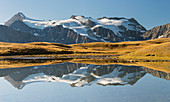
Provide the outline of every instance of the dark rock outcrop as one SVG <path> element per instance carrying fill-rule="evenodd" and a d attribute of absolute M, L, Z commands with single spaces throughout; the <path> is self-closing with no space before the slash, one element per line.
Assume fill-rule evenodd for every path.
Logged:
<path fill-rule="evenodd" d="M 133 18 L 131 18 L 127 20 L 129 20 L 129 21 L 134 23 L 137 24 L 137 25 L 141 30 L 146 31 L 146 29 L 141 25 Z"/>
<path fill-rule="evenodd" d="M 43 31 L 43 33 L 46 35 L 43 37 L 43 41 L 44 40 L 48 42 L 54 42 L 67 44 L 82 43 L 92 42 L 94 41 L 88 38 L 89 37 L 82 36 L 79 34 L 78 34 L 72 30 L 70 29 L 64 28 L 63 26 L 59 25 L 58 26 L 45 28 Z"/>
<path fill-rule="evenodd" d="M 88 27 L 93 27 L 97 24 L 96 23 L 90 20 L 89 20 L 84 24 Z"/>
<path fill-rule="evenodd" d="M 99 20 L 106 18 L 112 20 L 116 20 L 125 19 L 127 18 L 121 17 L 103 17 L 96 19 Z"/>
<path fill-rule="evenodd" d="M 103 38 L 103 39 L 108 41 L 115 42 L 122 40 L 122 39 L 117 36 L 116 37 L 116 33 L 115 35 L 114 32 L 108 29 L 101 27 L 97 27 L 91 31 L 95 32 L 98 38 Z"/>

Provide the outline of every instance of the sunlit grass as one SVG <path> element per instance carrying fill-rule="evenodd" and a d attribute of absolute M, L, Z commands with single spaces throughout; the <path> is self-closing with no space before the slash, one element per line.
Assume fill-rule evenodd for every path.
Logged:
<path fill-rule="evenodd" d="M 79 44 L 74 44 L 68 45 L 56 43 L 40 42 L 26 43 L 22 44 L 18 43 L 5 43 L 1 42 L 0 45 L 0 58 L 13 57 L 23 57 L 27 56 L 31 57 L 34 56 L 39 57 L 37 56 L 50 57 L 59 57 L 57 56 L 64 57 L 70 57 L 74 58 L 76 56 L 80 56 L 107 55 L 116 55 L 113 58 L 120 60 L 124 59 L 125 60 L 135 60 L 139 61 L 148 60 L 159 60 L 157 61 L 166 60 L 170 60 L 170 38 L 160 38 L 162 39 L 158 39 L 143 41 L 131 41 L 114 43 L 102 42 L 87 43 Z"/>

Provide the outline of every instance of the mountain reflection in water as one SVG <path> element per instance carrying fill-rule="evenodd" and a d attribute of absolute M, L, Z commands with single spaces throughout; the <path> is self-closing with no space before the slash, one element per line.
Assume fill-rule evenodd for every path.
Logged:
<path fill-rule="evenodd" d="M 118 64 L 112 65 L 96 65 L 86 64 L 76 63 L 72 63 L 66 62 L 68 63 L 56 64 L 52 65 L 34 66 L 21 68 L 1 69 L 0 72 L 0 77 L 4 77 L 4 79 L 5 79 L 15 87 L 18 89 L 22 89 L 25 86 L 32 83 L 41 82 L 64 82 L 69 84 L 73 87 L 78 87 L 89 86 L 93 84 L 104 85 L 102 86 L 111 85 L 125 85 L 130 84 L 128 85 L 133 85 L 141 78 L 147 73 L 149 73 L 153 75 L 154 76 L 166 79 L 166 80 L 170 80 L 170 73 L 167 73 L 149 69 L 147 68 L 136 66 L 132 66 L 116 65 Z"/>

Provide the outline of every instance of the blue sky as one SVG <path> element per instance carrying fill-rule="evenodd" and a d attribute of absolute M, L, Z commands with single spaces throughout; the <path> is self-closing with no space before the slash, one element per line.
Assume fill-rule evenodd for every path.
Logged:
<path fill-rule="evenodd" d="M 18 12 L 23 12 L 26 16 L 38 19 L 48 19 L 46 20 L 52 19 L 50 20 L 56 19 L 60 20 L 61 19 L 67 19 L 72 15 L 80 15 L 89 16 L 95 18 L 106 16 L 111 17 L 124 17 L 129 18 L 133 17 L 134 18 L 141 24 L 148 29 L 150 29 L 156 26 L 162 25 L 168 23 L 170 23 L 170 0 L 0 0 L 0 23 L 4 22 L 11 18 L 12 16 Z"/>

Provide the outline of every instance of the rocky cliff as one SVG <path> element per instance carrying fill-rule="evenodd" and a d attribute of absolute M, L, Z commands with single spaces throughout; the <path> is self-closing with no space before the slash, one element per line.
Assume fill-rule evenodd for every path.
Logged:
<path fill-rule="evenodd" d="M 150 39 L 163 38 L 169 38 L 170 36 L 170 23 L 165 25 L 159 26 L 147 31 L 146 29 L 133 18 L 127 19 L 129 18 L 119 17 L 104 17 L 96 19 L 89 17 L 74 15 L 72 15 L 69 19 L 63 20 L 38 20 L 30 18 L 24 15 L 24 14 L 20 12 L 16 14 L 10 19 L 1 26 L 0 27 L 1 30 L 0 33 L 1 36 L 0 41 L 7 42 L 30 42 L 35 41 L 40 42 L 38 41 L 47 42 L 53 42 L 67 44 L 83 43 L 94 42 L 112 42 L 129 41 L 146 40 Z M 16 35 L 15 39 L 14 41 L 13 36 Z M 8 32 L 4 32 L 5 28 Z M 11 29 L 9 33 L 8 29 Z M 8 35 L 10 37 L 5 37 Z"/>

